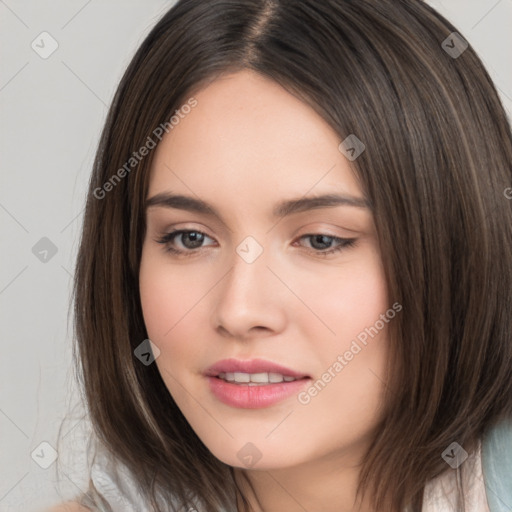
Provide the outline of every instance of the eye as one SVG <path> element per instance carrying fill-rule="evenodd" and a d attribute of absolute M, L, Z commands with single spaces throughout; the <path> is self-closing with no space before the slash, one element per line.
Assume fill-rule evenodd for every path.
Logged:
<path fill-rule="evenodd" d="M 299 240 L 309 240 L 309 246 L 305 247 L 316 254 L 322 255 L 326 255 L 338 252 L 355 245 L 357 239 L 353 238 L 351 239 L 347 239 L 319 233 L 311 234 L 302 235 Z"/>
<path fill-rule="evenodd" d="M 203 243 L 207 240 L 214 241 L 204 233 L 200 231 L 192 230 L 176 230 L 163 235 L 160 239 L 156 240 L 157 242 L 165 245 L 165 250 L 172 253 L 181 254 L 188 252 L 192 252 L 203 247 Z"/>
<path fill-rule="evenodd" d="M 164 251 L 182 256 L 190 255 L 209 245 L 214 245 L 215 241 L 203 232 L 195 230 L 175 230 L 165 234 L 160 238 L 155 241 L 164 245 Z M 306 250 L 316 255 L 325 257 L 331 254 L 336 253 L 348 248 L 353 247 L 356 243 L 357 239 L 347 239 L 320 233 L 302 235 L 298 241 L 308 240 L 308 244 L 304 246 Z M 214 243 L 204 243 L 209 240 Z"/>

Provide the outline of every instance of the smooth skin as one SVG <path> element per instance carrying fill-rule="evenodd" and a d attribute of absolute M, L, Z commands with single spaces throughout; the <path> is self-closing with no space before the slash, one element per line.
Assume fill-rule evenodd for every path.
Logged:
<path fill-rule="evenodd" d="M 319 379 L 365 328 L 373 325 L 390 307 L 373 217 L 368 207 L 342 205 L 315 208 L 278 218 L 271 215 L 275 206 L 282 201 L 329 194 L 342 194 L 365 199 L 349 162 L 338 148 L 341 140 L 331 127 L 310 107 L 276 83 L 253 72 L 245 70 L 219 78 L 194 94 L 198 104 L 169 132 L 155 150 L 147 198 L 164 193 L 184 195 L 207 202 L 220 216 L 157 205 L 149 207 L 139 278 L 142 307 L 149 338 L 161 350 L 156 362 L 167 388 L 198 436 L 218 459 L 237 468 L 237 480 L 244 471 L 257 492 L 249 498 L 254 512 L 319 510 L 337 512 L 372 511 L 367 502 L 355 504 L 355 493 L 360 464 L 381 414 L 388 345 L 386 325 L 306 406 L 295 395 L 265 409 L 237 408 L 220 402 L 210 391 L 204 372 L 217 360 L 264 358 Z M 247 263 L 235 250 L 250 235 L 264 251 L 253 263 Z M 249 469 L 237 454 L 247 442 L 255 446 L 262 457 Z M 192 231 L 161 242 L 166 233 L 181 229 Z M 341 239 L 356 239 L 355 246 L 343 246 Z M 341 251 L 324 254 L 340 246 Z"/>

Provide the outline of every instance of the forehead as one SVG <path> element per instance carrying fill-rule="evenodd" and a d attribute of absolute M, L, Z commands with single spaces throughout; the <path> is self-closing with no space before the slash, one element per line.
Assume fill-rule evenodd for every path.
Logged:
<path fill-rule="evenodd" d="M 214 193 L 224 197 L 230 192 L 251 202 L 251 197 L 294 196 L 306 194 L 310 189 L 315 193 L 335 192 L 361 196 L 361 192 L 350 164 L 337 148 L 341 140 L 336 132 L 308 105 L 271 80 L 251 71 L 240 71 L 217 79 L 193 94 L 197 103 L 163 138 L 157 148 L 150 176 L 149 195 L 164 191 L 177 190 L 204 196 Z"/>

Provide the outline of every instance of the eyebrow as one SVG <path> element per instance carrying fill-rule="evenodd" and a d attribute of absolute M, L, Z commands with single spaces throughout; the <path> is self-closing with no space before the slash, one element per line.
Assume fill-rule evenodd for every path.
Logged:
<path fill-rule="evenodd" d="M 370 203 L 366 199 L 348 195 L 328 194 L 314 196 L 282 201 L 273 207 L 272 214 L 274 218 L 282 218 L 297 213 L 308 211 L 315 209 L 343 206 L 350 206 L 365 209 L 370 209 Z M 151 207 L 160 207 L 180 209 L 192 212 L 214 216 L 220 219 L 223 219 L 216 209 L 203 200 L 189 196 L 179 194 L 163 193 L 159 193 L 148 199 L 145 204 L 145 210 Z"/>

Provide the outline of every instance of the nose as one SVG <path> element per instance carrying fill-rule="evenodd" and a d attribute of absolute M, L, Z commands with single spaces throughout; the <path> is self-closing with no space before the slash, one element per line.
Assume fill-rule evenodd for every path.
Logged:
<path fill-rule="evenodd" d="M 255 261 L 247 262 L 235 251 L 230 261 L 231 268 L 216 288 L 217 292 L 214 298 L 214 304 L 213 321 L 214 327 L 222 336 L 235 338 L 240 340 L 274 335 L 283 331 L 286 324 L 286 300 L 284 286 L 267 266 L 268 260 L 266 250 Z"/>

